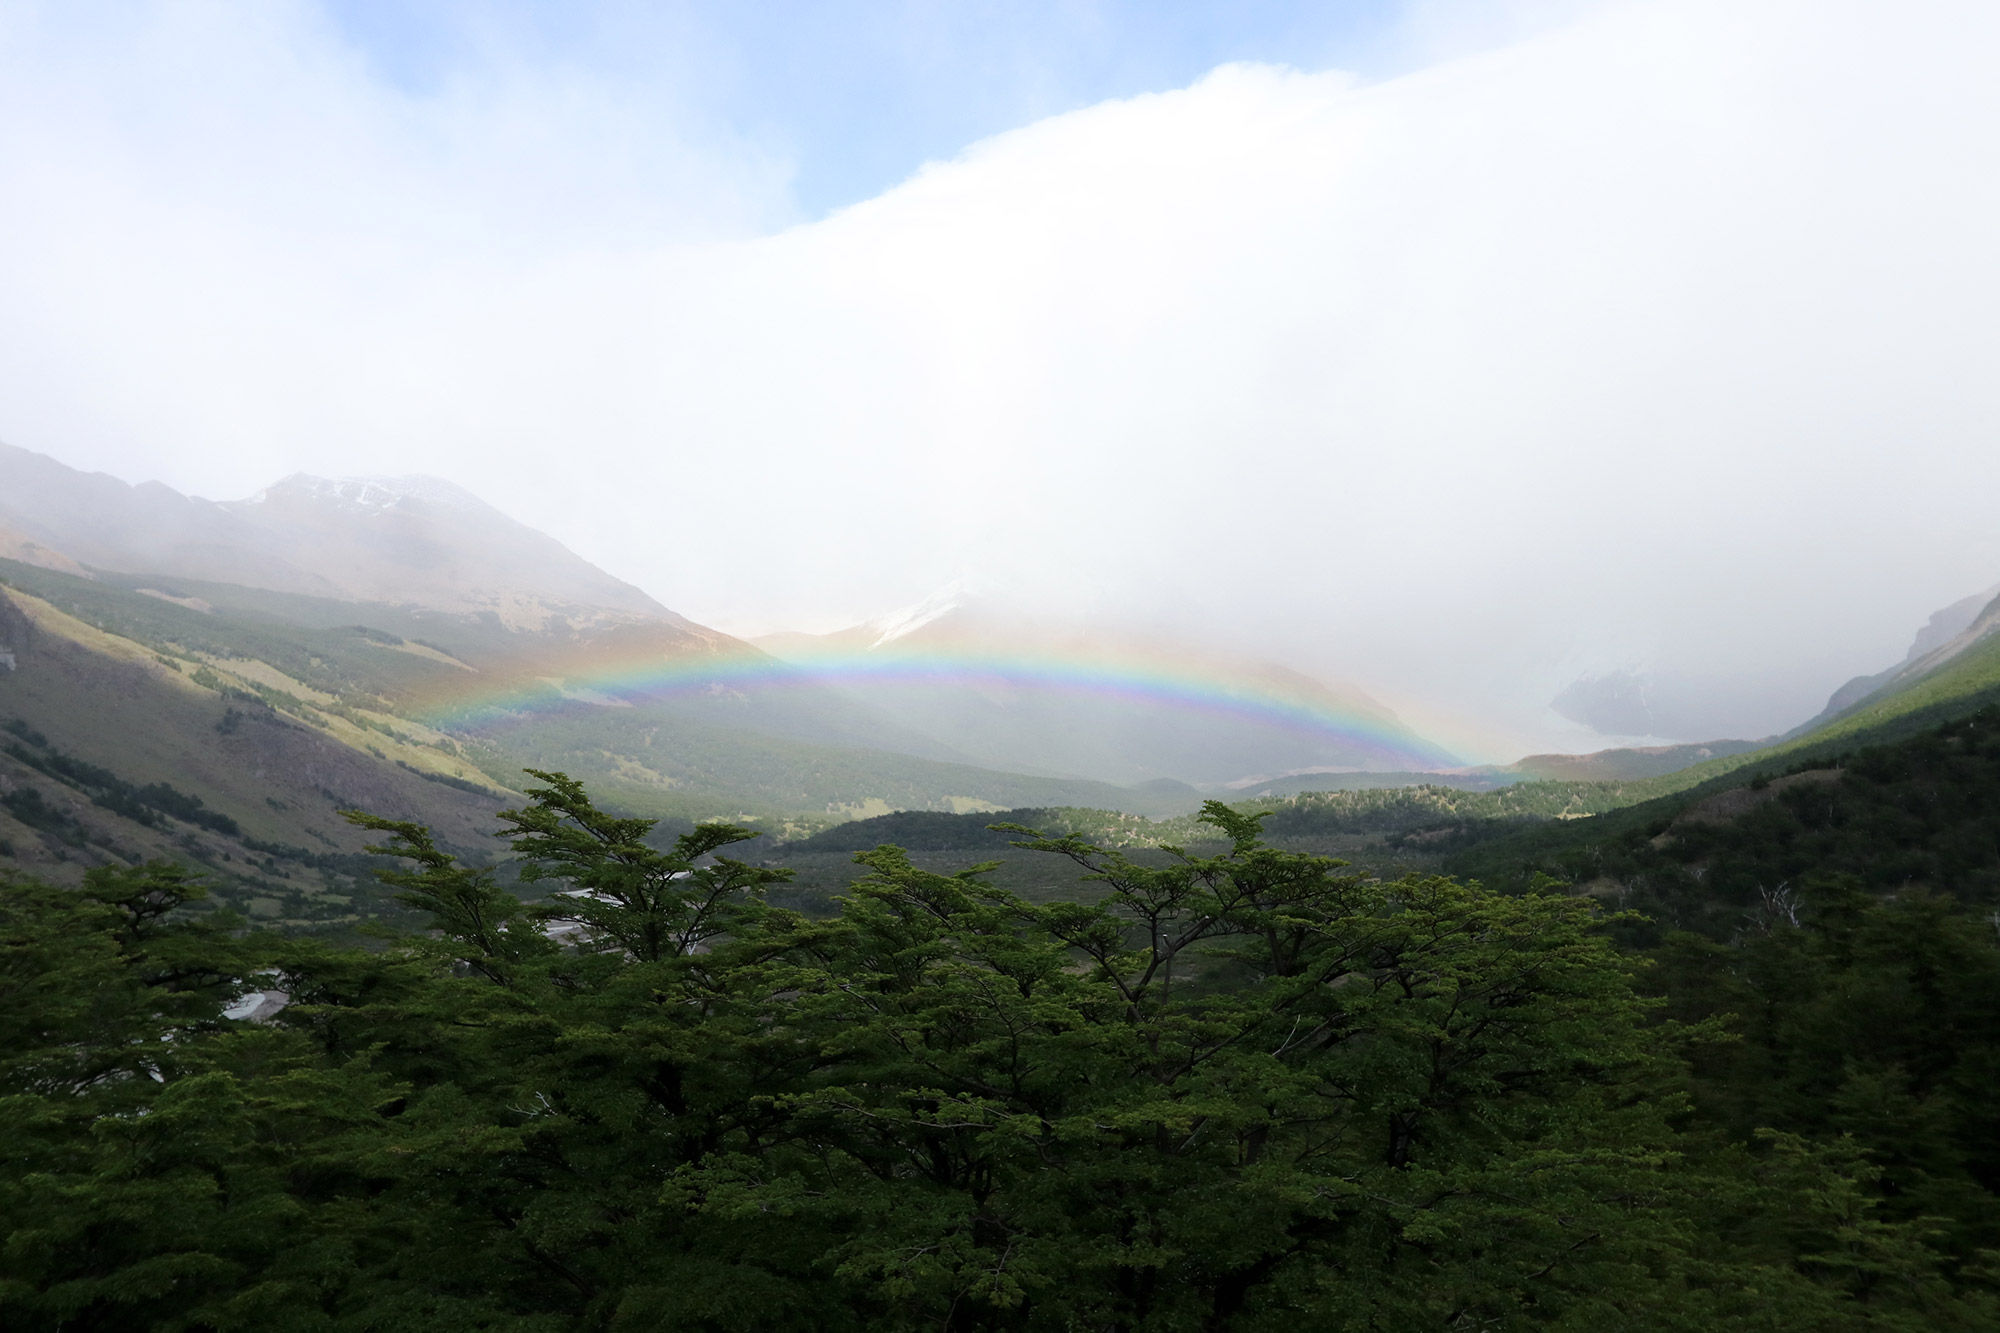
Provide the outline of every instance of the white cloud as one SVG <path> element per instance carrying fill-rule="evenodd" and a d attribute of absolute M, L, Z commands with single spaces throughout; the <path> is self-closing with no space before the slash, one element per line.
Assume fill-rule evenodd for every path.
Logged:
<path fill-rule="evenodd" d="M 1366 88 L 1342 76 L 1233 66 L 1183 90 L 1099 106 L 1005 134 L 829 220 L 781 231 L 783 163 L 706 134 L 674 99 L 525 71 L 419 102 L 375 87 L 297 10 L 254 27 L 197 7 L 87 50 L 48 18 L 0 18 L 0 204 L 13 237 L 0 258 L 0 437 L 118 472 L 226 494 L 289 470 L 440 473 L 465 483 L 695 617 L 728 627 L 825 626 L 917 599 L 952 575 L 1079 609 L 1134 608 L 1364 683 L 1450 743 L 1506 759 L 1522 749 L 1590 743 L 1546 705 L 1577 674 L 1642 667 L 1698 696 L 1714 731 L 1771 731 L 1801 719 L 1844 676 L 1896 659 L 1916 622 L 2000 571 L 1993 333 L 2000 96 L 1984 65 L 2000 16 L 1984 5 L 1611 4 L 1538 36 Z"/>

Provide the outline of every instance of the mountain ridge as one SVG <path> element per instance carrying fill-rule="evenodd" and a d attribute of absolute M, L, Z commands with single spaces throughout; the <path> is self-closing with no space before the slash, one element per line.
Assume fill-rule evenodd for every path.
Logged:
<path fill-rule="evenodd" d="M 1994 609 L 2000 605 L 2000 583 L 1984 591 L 1965 597 L 1933 613 L 1924 626 L 1920 627 L 1902 661 L 1882 671 L 1853 678 L 1836 689 L 1821 712 L 1784 735 L 1784 739 L 1800 736 L 1828 723 L 1875 696 L 1937 669 L 1994 630 Z"/>
<path fill-rule="evenodd" d="M 806 705 L 801 723 L 794 689 L 757 696 L 698 696 L 603 707 L 565 697 L 563 658 L 520 659 L 522 643 L 558 654 L 577 646 L 560 636 L 509 630 L 488 618 L 112 572 L 95 579 L 0 560 L 0 725 L 16 732 L 0 745 L 51 747 L 0 761 L 0 860 L 60 878 L 127 853 L 192 858 L 245 894 L 285 904 L 281 919 L 310 924 L 339 918 L 325 903 L 356 895 L 344 869 L 326 882 L 312 858 L 360 856 L 367 839 L 337 818 L 347 805 L 431 823 L 453 851 L 490 857 L 483 835 L 495 810 L 518 801 L 525 767 L 568 770 L 622 809 L 684 827 L 701 818 L 745 819 L 778 833 L 892 808 L 974 809 L 1077 804 L 1171 814 L 1199 803 L 1193 790 L 1143 792 L 984 770 L 941 754 L 929 760 L 873 747 L 875 720 Z M 260 844 L 263 852 L 204 830 L 129 818 L 134 792 L 164 783 Z M 474 724 L 437 704 L 500 683 L 516 703 Z M 681 635 L 673 624 L 650 622 L 578 630 L 585 651 L 594 635 Z M 278 894 L 276 870 L 245 877 L 243 863 L 270 859 L 296 883 Z"/>
<path fill-rule="evenodd" d="M 255 695 L 260 689 L 326 708 L 421 722 L 439 735 L 507 732 L 509 752 L 595 772 L 643 805 L 688 812 L 697 789 L 774 815 L 789 804 L 865 811 L 879 804 L 1053 805 L 1057 789 L 1091 805 L 1152 808 L 1245 790 L 1274 798 L 1288 792 L 1417 783 L 1483 789 L 1529 779 L 1685 786 L 1789 750 L 1734 740 L 1525 757 L 1511 765 L 1466 769 L 1362 691 L 1282 667 L 1102 625 L 1075 627 L 1010 612 L 952 582 L 918 603 L 830 635 L 778 634 L 747 642 L 691 622 L 446 479 L 288 475 L 243 501 L 213 502 L 71 469 L 45 456 L 0 445 L 0 560 L 18 560 L 16 581 L 97 609 L 112 627 L 153 626 L 133 639 Z M 2000 624 L 2000 600 L 1969 598 L 1933 614 L 1906 657 L 1843 711 L 1808 724 L 1814 735 L 1862 709 L 1877 723 L 1902 706 L 1951 709 L 1960 685 L 1973 689 Z M 307 659 L 351 663 L 356 646 L 332 633 L 374 635 L 370 649 L 439 670 L 396 673 L 374 658 L 355 678 L 308 682 Z M 704 757 L 688 765 L 638 753 L 626 733 L 676 736 Z M 860 784 L 838 794 L 823 781 L 779 779 L 784 754 Z M 698 684 L 711 661 L 717 677 L 706 691 L 674 686 L 675 670 Z M 489 765 L 480 781 L 499 789 L 518 779 Z M 184 615 L 169 628 L 141 600 Z M 730 772 L 763 774 L 745 788 Z"/>
<path fill-rule="evenodd" d="M 155 481 L 132 485 L 103 473 L 83 473 L 45 455 L 0 443 L 0 527 L 12 532 L 15 551 L 26 542 L 89 569 L 172 576 L 361 602 L 408 602 L 442 609 L 494 613 L 506 623 L 537 627 L 563 615 L 624 616 L 692 625 L 636 587 L 607 574 L 551 538 L 507 516 L 462 488 L 440 479 L 322 478 L 296 473 L 243 500 L 219 502 L 188 496 Z"/>

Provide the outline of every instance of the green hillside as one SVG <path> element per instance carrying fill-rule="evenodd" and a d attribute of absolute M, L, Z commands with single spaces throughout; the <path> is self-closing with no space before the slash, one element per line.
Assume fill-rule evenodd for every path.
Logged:
<path fill-rule="evenodd" d="M 1748 781 L 1755 772 L 1778 771 L 1807 758 L 1904 737 L 2000 701 L 2000 635 L 1977 644 L 1928 675 L 1861 702 L 1809 732 L 1778 742 L 1718 741 L 1636 749 L 1614 749 L 1587 755 L 1532 755 L 1505 767 L 1472 771 L 1464 775 L 1384 774 L 1304 775 L 1262 785 L 1234 803 L 1238 809 L 1271 808 L 1279 813 L 1271 829 L 1305 833 L 1400 833 L 1501 821 L 1531 821 L 1596 815 L 1693 790 Z"/>
<path fill-rule="evenodd" d="M 2000 932 L 2000 705 L 1990 703 L 1939 724 L 1926 719 L 1983 699 L 1984 653 L 1948 681 L 1855 711 L 1785 759 L 1591 819 L 1529 828 L 1460 827 L 1447 868 L 1506 893 L 1564 892 L 1632 913 L 1615 927 L 1626 947 L 1647 957 L 1646 983 L 1673 1022 L 1722 1024 L 1736 1039 L 1699 1053 L 1687 1083 L 1702 1131 L 1745 1141 L 1777 1132 L 1841 1146 L 1871 1173 L 1866 1193 L 1885 1219 L 1922 1220 L 1974 1281 L 2000 1236 L 2000 1113 L 1990 1091 L 2000 1059 Z"/>
<path fill-rule="evenodd" d="M 1591 784 L 1592 820 L 1573 824 L 1510 825 L 1494 812 L 1466 802 L 1462 817 L 1438 820 L 1429 830 L 1412 827 L 1408 836 L 1430 839 L 1458 871 L 1519 888 L 1541 875 L 1617 888 L 1622 902 L 1638 891 L 1650 910 L 1670 910 L 1643 891 L 1679 874 L 1670 865 L 1694 866 L 1698 877 L 1709 834 L 1675 835 L 1656 846 L 1651 843 L 1704 803 L 1748 799 L 1731 793 L 1776 790 L 1790 800 L 1818 800 L 1812 781 L 1799 782 L 1798 773 L 1852 769 L 1854 765 L 1915 764 L 1944 736 L 1956 735 L 1963 746 L 2000 704 L 2000 635 L 1977 643 L 1928 674 L 1858 704 L 1809 733 L 1757 750 L 1717 758 L 1669 775 L 1626 784 Z M 1832 808 L 1843 809 L 1861 787 L 1842 781 Z M 1925 789 L 1924 801 L 1953 789 L 1947 784 Z M 1718 910 L 1709 894 L 1693 895 Z"/>
<path fill-rule="evenodd" d="M 1982 639 L 1931 672 L 1864 699 L 1845 712 L 1789 744 L 1813 746 L 1864 735 L 1875 741 L 1913 733 L 2000 700 L 2000 634 Z"/>
<path fill-rule="evenodd" d="M 1176 783 L 1129 791 L 1099 783 L 1014 775 L 868 745 L 923 744 L 890 734 L 850 702 L 802 689 L 601 706 L 563 697 L 559 680 L 605 655 L 710 651 L 702 639 L 669 623 L 557 625 L 533 634 L 507 629 L 496 618 L 342 602 L 224 585 L 107 575 L 93 580 L 0 560 L 0 642 L 13 666 L 0 669 L 0 724 L 16 727 L 0 756 L 0 793 L 14 802 L 0 818 L 0 862 L 71 882 L 89 865 L 166 854 L 195 859 L 234 884 L 223 895 L 298 924 L 340 918 L 357 890 L 348 871 L 315 868 L 315 858 L 357 858 L 366 839 L 335 816 L 349 805 L 424 821 L 460 853 L 489 857 L 492 812 L 514 802 L 523 767 L 569 770 L 623 807 L 683 827 L 716 816 L 746 819 L 775 831 L 806 830 L 893 808 L 1000 809 L 1026 805 L 1120 806 L 1163 816 L 1193 809 L 1200 797 Z M 130 796 L 162 783 L 238 833 L 227 837 Z M 454 714 L 469 688 L 513 700 L 509 713 Z M 247 861 L 285 868 L 255 873 L 242 871 Z"/>
<path fill-rule="evenodd" d="M 263 846 L 355 857 L 362 840 L 333 817 L 336 804 L 353 803 L 425 819 L 451 847 L 485 856 L 491 812 L 509 803 L 526 767 L 572 772 L 620 807 L 683 828 L 703 819 L 735 818 L 793 840 L 788 855 L 812 855 L 797 840 L 834 825 L 897 811 L 934 811 L 973 850 L 997 811 L 1037 810 L 1062 827 L 1132 849 L 1193 842 L 1209 834 L 1191 818 L 1200 796 L 1180 783 L 1134 788 L 986 770 L 895 732 L 851 700 L 806 686 L 602 704 L 565 696 L 563 681 L 609 656 L 713 652 L 715 635 L 671 622 L 556 623 L 530 634 L 490 616 L 340 601 L 212 583 L 108 574 L 92 579 L 0 560 L 0 644 L 15 646 L 16 670 L 0 675 L 0 723 L 14 721 L 131 792 L 168 782 Z M 1502 774 L 1370 775 L 1307 775 L 1260 787 L 1234 808 L 1273 811 L 1267 830 L 1279 840 L 1397 864 L 1460 855 L 1487 844 L 1523 865 L 1574 844 L 1584 817 L 1601 832 L 1656 820 L 1653 803 L 1709 793 L 1858 747 L 1911 735 L 2000 697 L 2000 639 L 1994 639 L 1802 736 L 1762 749 L 1729 742 L 1584 756 L 1534 756 Z M 84 845 L 159 849 L 159 829 L 123 824 L 107 787 L 65 783 L 17 755 L 0 757 L 0 780 L 108 826 Z M 14 863 L 69 876 L 90 858 L 73 843 L 8 816 L 0 831 Z M 468 698 L 507 697 L 507 711 L 467 709 Z M 287 898 L 287 920 L 325 914 Z M 1707 752 L 1702 763 L 1658 772 Z"/>
<path fill-rule="evenodd" d="M 166 858 L 198 866 L 216 882 L 218 896 L 262 921 L 318 928 L 354 923 L 390 909 L 362 850 L 368 840 L 335 813 L 351 805 L 399 811 L 434 824 L 442 841 L 473 857 L 491 858 L 491 812 L 509 798 L 438 739 L 376 712 L 317 710 L 298 695 L 272 687 L 244 661 L 238 674 L 100 633 L 16 592 L 0 592 L 0 642 L 8 647 L 14 667 L 0 675 L 0 868 L 20 868 L 52 882 L 76 884 L 89 869 Z"/>
<path fill-rule="evenodd" d="M 1722 740 L 1655 747 L 1617 748 L 1583 755 L 1545 754 L 1527 756 L 1499 771 L 1504 775 L 1516 775 L 1525 780 L 1611 781 L 1626 782 L 1670 775 L 1709 760 L 1727 758 L 1766 748 L 1767 741 Z"/>
<path fill-rule="evenodd" d="M 1898 739 L 1795 757 L 1789 773 L 1759 775 L 1648 801 L 1588 821 L 1509 832 L 1493 826 L 1461 828 L 1453 869 L 1502 888 L 1523 888 L 1537 876 L 1549 876 L 1642 910 L 1660 921 L 1724 937 L 1761 912 L 1776 910 L 1804 885 L 1834 877 L 1877 895 L 1922 886 L 1974 904 L 2000 903 L 2000 707 L 1988 706 L 1968 716 Z"/>
<path fill-rule="evenodd" d="M 1702 786 L 1741 770 L 1776 771 L 1809 756 L 1829 754 L 1858 745 L 1883 743 L 1914 734 L 2000 701 L 2000 634 L 1977 643 L 1933 671 L 1866 699 L 1809 731 L 1778 743 L 1722 755 L 1662 776 L 1629 784 L 1635 799 L 1651 799 Z"/>

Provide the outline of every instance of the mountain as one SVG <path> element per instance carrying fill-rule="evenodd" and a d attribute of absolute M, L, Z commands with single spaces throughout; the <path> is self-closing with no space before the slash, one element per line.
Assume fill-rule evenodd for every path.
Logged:
<path fill-rule="evenodd" d="M 1633 802 L 1662 799 L 1687 790 L 1714 790 L 1778 772 L 1816 756 L 1834 758 L 1858 746 L 1889 744 L 1970 715 L 2000 701 L 2000 597 L 1998 588 L 1960 600 L 1934 614 L 1916 633 L 1905 661 L 1880 673 L 1854 679 L 1836 691 L 1820 714 L 1775 740 L 1764 742 L 1720 741 L 1691 746 L 1601 752 L 1591 756 L 1532 756 L 1510 767 L 1530 777 L 1584 777 L 1624 783 Z M 1650 775 L 1645 769 L 1658 756 L 1662 766 Z M 1695 755 L 1702 748 L 1713 752 L 1708 758 Z"/>
<path fill-rule="evenodd" d="M 86 578 L 92 577 L 88 570 L 77 561 L 63 553 L 46 546 L 14 530 L 0 527 L 0 557 L 25 564 L 59 571 Z"/>
<path fill-rule="evenodd" d="M 26 584 L 59 589 L 59 600 L 93 601 L 74 584 L 46 584 L 55 574 L 98 584 L 97 609 L 119 624 L 146 620 L 130 597 L 106 603 L 112 588 L 212 618 L 175 627 L 161 642 L 213 641 L 212 653 L 234 653 L 220 621 L 288 622 L 315 634 L 360 622 L 390 635 L 405 658 L 434 651 L 449 659 L 427 680 L 405 679 L 377 703 L 435 727 L 506 732 L 523 754 L 569 756 L 562 762 L 665 772 L 627 753 L 633 734 L 656 736 L 667 722 L 708 759 L 672 779 L 677 809 L 693 808 L 700 793 L 764 810 L 945 802 L 1055 803 L 1048 790 L 997 792 L 992 777 L 938 791 L 939 777 L 881 776 L 826 797 L 827 782 L 781 782 L 776 759 L 749 757 L 770 743 L 833 747 L 1067 783 L 1120 806 L 1186 803 L 1189 788 L 1322 772 L 1431 770 L 1457 763 L 1364 694 L 1275 666 L 1130 634 L 1059 629 L 967 601 L 958 591 L 835 636 L 779 636 L 754 646 L 693 623 L 453 484 L 425 477 L 330 479 L 295 474 L 242 501 L 215 502 L 73 469 L 43 455 L 0 445 L 0 557 L 19 561 Z M 742 762 L 764 775 L 748 783 L 725 759 L 730 736 L 743 736 Z M 857 776 L 849 765 L 820 763 L 807 770 Z M 1166 783 L 1135 795 L 1120 788 Z"/>
<path fill-rule="evenodd" d="M 78 650 L 52 656 L 0 639 L 16 666 L 0 675 L 0 721 L 18 720 L 116 772 L 117 749 L 150 725 L 172 732 L 177 714 L 168 709 L 90 748 L 92 656 L 148 664 L 198 684 L 213 713 L 194 732 L 211 728 L 227 707 L 270 709 L 366 754 L 500 790 L 520 788 L 524 766 L 570 771 L 629 809 L 681 821 L 720 815 L 827 820 L 845 809 L 1013 807 L 1030 804 L 1081 804 L 1179 810 L 1199 801 L 1190 789 L 1174 795 L 995 772 L 966 762 L 921 737 L 906 737 L 858 704 L 806 681 L 786 679 L 778 663 L 742 677 L 763 655 L 714 633 L 651 620 L 532 631 L 508 628 L 493 616 L 323 599 L 222 584 L 102 571 L 91 579 L 0 560 L 1 589 L 21 642 L 63 640 Z M 44 678 L 53 673 L 76 685 L 61 691 Z M 199 751 L 192 732 L 174 743 Z"/>
<path fill-rule="evenodd" d="M 1170 816 L 1196 807 L 1199 793 L 1171 781 L 1140 788 L 994 770 L 803 675 L 750 645 L 690 621 L 459 488 L 436 479 L 285 479 L 247 500 L 217 503 L 75 470 L 43 456 L 0 446 L 0 863 L 66 882 L 93 866 L 166 856 L 199 864 L 225 902 L 293 927 L 338 927 L 387 908 L 360 834 L 337 813 L 354 807 L 431 824 L 445 846 L 478 862 L 494 856 L 492 812 L 518 802 L 525 767 L 570 772 L 612 805 L 684 828 L 703 817 L 748 820 L 782 834 L 894 809 L 996 810 L 1029 806 L 1088 806 Z"/>
<path fill-rule="evenodd" d="M 1836 711 L 1831 708 L 1794 736 L 1792 745 L 1821 744 L 1841 737 L 1906 735 L 1966 714 L 2000 698 L 2000 598 L 1988 603 L 1966 627 L 1938 646 L 1876 678 L 1876 687 Z M 1833 703 L 1844 702 L 1837 693 Z"/>
<path fill-rule="evenodd" d="M 1880 672 L 1853 678 L 1834 692 L 1822 712 L 1789 734 L 1802 735 L 1844 713 L 1874 695 L 1892 690 L 1900 682 L 1906 683 L 1929 672 L 1972 645 L 1985 631 L 1974 633 L 1974 625 L 1985 621 L 2000 594 L 1999 584 L 1936 611 L 1916 633 L 1903 661 Z"/>
<path fill-rule="evenodd" d="M 1455 767 L 1459 762 L 1358 689 L 1202 646 L 1195 633 L 1174 639 L 1101 625 L 1065 626 L 998 607 L 952 589 L 899 613 L 826 635 L 787 633 L 757 638 L 755 644 L 912 731 L 994 767 L 1128 784 L 1171 777 L 1215 792 L 1306 774 L 1424 771 Z"/>
<path fill-rule="evenodd" d="M 715 667 L 735 677 L 756 676 L 755 664 L 778 665 L 738 640 L 694 623 L 449 482 L 423 477 L 331 480 L 296 474 L 242 501 L 220 503 L 184 496 L 154 482 L 133 486 L 101 474 L 86 474 L 41 455 L 0 445 L 0 556 L 195 610 L 324 630 L 358 621 L 398 626 L 407 633 L 389 635 L 405 654 L 437 653 L 413 641 L 451 639 L 472 657 L 395 697 L 397 709 L 463 720 L 468 706 L 494 712 L 497 701 L 546 694 L 618 707 L 599 687 L 608 675 L 629 679 Z M 847 700 L 765 679 L 758 707 L 735 707 L 734 724 L 808 742 L 893 748 L 949 763 L 962 757 L 863 712 Z M 218 653 L 235 650 L 214 620 L 204 630 L 174 629 L 174 639 L 213 640 Z M 117 607 L 98 596 L 92 605 L 118 623 L 148 620 L 129 598 Z M 725 691 L 737 706 L 759 685 Z M 77 587 L 57 584 L 64 599 L 84 597 Z"/>
<path fill-rule="evenodd" d="M 0 863 L 72 880 L 89 866 L 165 855 L 198 862 L 232 904 L 291 926 L 338 927 L 385 908 L 362 836 L 337 815 L 350 806 L 426 823 L 458 854 L 490 859 L 493 811 L 518 801 L 526 767 L 571 772 L 608 804 L 682 827 L 705 817 L 747 820 L 786 838 L 893 811 L 974 812 L 1085 807 L 1147 817 L 1185 816 L 1206 793 L 1281 803 L 1297 793 L 1355 788 L 1323 813 L 1459 820 L 1573 818 L 1690 790 L 1694 800 L 1934 727 L 2000 700 L 2000 600 L 1971 597 L 1932 616 L 1898 666 L 1845 687 L 1808 729 L 1773 744 L 1739 741 L 1530 757 L 1503 768 L 1467 769 L 1360 691 L 1233 655 L 1191 626 L 1176 640 L 1095 626 L 1061 626 L 947 589 L 912 608 L 830 635 L 777 635 L 749 644 L 690 621 L 451 484 L 430 479 L 287 479 L 244 501 L 217 503 L 74 471 L 40 455 L 0 448 Z"/>
<path fill-rule="evenodd" d="M 616 580 L 547 536 L 513 520 L 452 483 L 424 477 L 329 480 L 299 473 L 243 501 L 217 502 L 182 495 L 159 483 L 132 485 L 103 474 L 84 474 L 43 455 L 0 444 L 0 555 L 57 568 L 76 566 L 186 578 L 352 601 L 417 604 L 440 610 L 493 614 L 508 626 L 540 628 L 556 617 L 617 615 L 688 625 L 633 585 Z"/>

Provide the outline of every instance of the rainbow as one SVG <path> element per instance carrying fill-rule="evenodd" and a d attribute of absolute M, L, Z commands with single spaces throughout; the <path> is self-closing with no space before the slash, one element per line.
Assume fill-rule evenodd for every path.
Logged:
<path fill-rule="evenodd" d="M 664 656 L 656 649 L 621 657 L 600 652 L 544 675 L 500 681 L 470 675 L 417 711 L 419 720 L 448 731 L 481 730 L 538 715 L 669 700 L 834 688 L 863 692 L 891 688 L 961 688 L 1034 692 L 1123 704 L 1282 730 L 1293 735 L 1342 745 L 1370 767 L 1432 769 L 1454 768 L 1462 761 L 1412 732 L 1385 712 L 1352 705 L 1302 676 L 1295 687 L 1187 659 L 1094 652 L 1022 652 L 899 646 L 892 650 L 828 649 L 784 660 L 755 650 Z"/>

